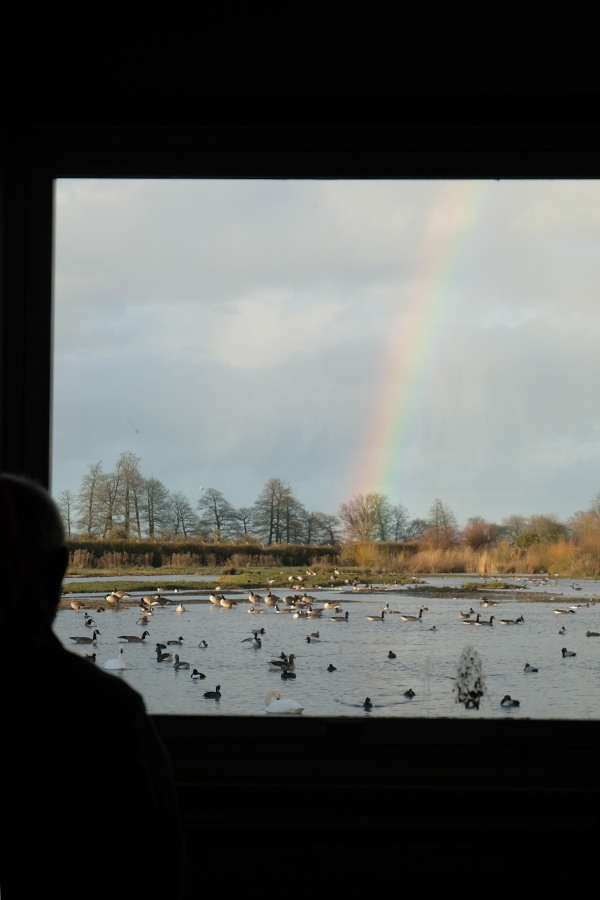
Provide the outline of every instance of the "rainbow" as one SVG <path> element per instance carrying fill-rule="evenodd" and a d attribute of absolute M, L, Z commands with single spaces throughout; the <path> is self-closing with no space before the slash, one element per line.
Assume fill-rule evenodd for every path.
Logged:
<path fill-rule="evenodd" d="M 364 429 L 365 439 L 355 458 L 350 476 L 348 497 L 360 494 L 379 493 L 385 495 L 393 505 L 406 502 L 398 492 L 402 490 L 402 479 L 408 475 L 404 464 L 417 443 L 421 424 L 419 420 L 427 372 L 443 322 L 442 310 L 456 282 L 466 241 L 478 216 L 487 185 L 495 182 L 477 181 L 452 181 L 440 183 L 440 192 L 427 222 L 428 226 L 420 239 L 420 258 L 407 301 L 400 304 L 396 320 L 391 323 L 383 359 L 380 387 L 374 392 L 378 400 L 373 410 L 371 424 Z"/>

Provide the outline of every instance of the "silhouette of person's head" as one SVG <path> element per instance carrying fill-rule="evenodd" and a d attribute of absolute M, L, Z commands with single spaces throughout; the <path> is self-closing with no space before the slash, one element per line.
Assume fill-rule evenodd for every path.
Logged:
<path fill-rule="evenodd" d="M 4 625 L 15 625 L 29 633 L 43 631 L 52 626 L 60 600 L 62 583 L 68 560 L 64 528 L 59 510 L 47 490 L 37 482 L 24 476 L 7 473 L 0 476 L 0 622 Z"/>

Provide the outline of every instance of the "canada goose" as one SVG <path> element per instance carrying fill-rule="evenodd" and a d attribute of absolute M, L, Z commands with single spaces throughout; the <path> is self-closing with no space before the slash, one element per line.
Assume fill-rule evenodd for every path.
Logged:
<path fill-rule="evenodd" d="M 337 669 L 333 664 L 329 664 L 327 668 L 327 671 L 330 672 L 337 671 Z"/>
<path fill-rule="evenodd" d="M 501 706 L 506 708 L 515 707 L 520 707 L 520 701 L 511 698 L 509 694 L 505 695 L 501 701 Z"/>
<path fill-rule="evenodd" d="M 183 642 L 184 638 L 180 635 L 178 639 L 171 639 L 166 641 L 167 645 L 174 645 L 176 644 L 181 645 Z"/>
<path fill-rule="evenodd" d="M 285 655 L 279 659 L 270 660 L 268 664 L 272 669 L 284 670 L 293 670 L 295 667 L 295 660 L 296 656 L 292 652 L 289 656 Z"/>
<path fill-rule="evenodd" d="M 207 691 L 203 694 L 205 698 L 210 698 L 218 700 L 221 698 L 221 694 L 220 685 L 217 685 L 215 691 Z"/>
<path fill-rule="evenodd" d="M 265 604 L 269 606 L 274 606 L 278 603 L 281 598 L 273 594 L 269 591 L 263 598 Z"/>
<path fill-rule="evenodd" d="M 276 604 L 275 603 L 274 610 L 276 614 L 291 614 L 292 610 L 291 611 L 291 607 L 281 608 Z"/>
<path fill-rule="evenodd" d="M 330 621 L 334 621 L 339 622 L 348 621 L 349 618 L 349 614 L 347 610 L 343 615 L 336 616 L 332 616 L 328 617 Z"/>
<path fill-rule="evenodd" d="M 468 612 L 459 612 L 459 618 L 464 619 L 468 619 L 473 615 L 475 615 L 475 610 L 471 607 Z"/>
<path fill-rule="evenodd" d="M 181 601 L 177 606 L 175 610 L 176 613 L 182 613 L 186 611 L 184 604 Z"/>
<path fill-rule="evenodd" d="M 145 614 L 139 618 L 136 622 L 137 625 L 142 626 L 148 626 L 149 624 L 149 616 Z"/>
<path fill-rule="evenodd" d="M 172 653 L 165 651 L 166 652 L 161 651 L 160 645 L 157 645 L 156 650 L 156 654 L 157 662 L 173 662 L 173 657 Z"/>
<path fill-rule="evenodd" d="M 83 602 L 79 600 L 71 600 L 70 603 L 71 608 L 75 611 L 80 611 L 84 606 Z"/>
<path fill-rule="evenodd" d="M 489 627 L 493 626 L 493 622 L 495 617 L 492 615 L 489 620 L 479 620 L 474 623 L 475 625 L 480 626 L 489 626 Z"/>
<path fill-rule="evenodd" d="M 250 614 L 261 614 L 265 611 L 256 607 L 252 606 L 248 608 L 247 612 Z"/>
<path fill-rule="evenodd" d="M 500 619 L 500 623 L 506 625 L 519 624 L 524 622 L 524 618 L 522 615 L 515 619 L 504 618 Z"/>
<path fill-rule="evenodd" d="M 538 672 L 538 668 L 531 666 L 527 661 L 524 668 L 524 673 L 536 673 Z"/>
<path fill-rule="evenodd" d="M 561 650 L 563 658 L 570 657 L 575 657 L 576 653 L 574 651 L 566 650 L 568 649 L 563 647 Z"/>
<path fill-rule="evenodd" d="M 112 594 L 116 597 L 117 597 L 121 600 L 130 598 L 130 594 L 125 591 L 123 591 L 113 590 Z"/>
<path fill-rule="evenodd" d="M 146 630 L 144 630 L 141 636 L 133 635 L 119 635 L 118 638 L 119 641 L 130 643 L 140 643 L 144 642 L 145 638 L 151 634 Z"/>
<path fill-rule="evenodd" d="M 554 609 L 553 613 L 557 615 L 568 614 L 575 614 L 575 610 L 571 608 L 568 608 L 564 609 Z"/>
<path fill-rule="evenodd" d="M 464 618 L 462 621 L 463 624 L 468 625 L 475 625 L 479 623 L 480 619 L 480 613 L 477 613 L 475 619 L 468 618 Z"/>
<path fill-rule="evenodd" d="M 237 602 L 234 600 L 221 595 L 219 602 L 220 607 L 227 609 L 231 609 L 237 606 Z"/>
<path fill-rule="evenodd" d="M 404 692 L 404 696 L 409 699 L 412 699 L 415 695 L 415 691 L 411 688 L 410 688 Z"/>
<path fill-rule="evenodd" d="M 105 669 L 118 670 L 126 669 L 127 667 L 125 661 L 124 651 L 125 647 L 119 647 L 119 656 L 115 659 L 109 659 L 105 661 L 104 666 Z"/>
<path fill-rule="evenodd" d="M 404 621 L 418 621 L 422 620 L 422 615 L 425 607 L 421 606 L 418 616 L 414 615 L 401 614 L 401 619 Z"/>
<path fill-rule="evenodd" d="M 101 634 L 99 630 L 95 629 L 91 637 L 89 636 L 70 636 L 71 640 L 78 644 L 97 644 L 97 636 Z"/>
<path fill-rule="evenodd" d="M 190 663 L 186 661 L 180 660 L 179 654 L 175 654 L 173 666 L 176 671 L 180 669 L 190 669 Z"/>
<path fill-rule="evenodd" d="M 106 602 L 113 606 L 120 604 L 122 599 L 116 592 L 111 592 L 105 596 Z"/>
<path fill-rule="evenodd" d="M 373 704 L 370 698 L 366 697 L 364 703 L 363 701 L 362 707 L 366 710 L 370 710 L 373 708 Z"/>
<path fill-rule="evenodd" d="M 95 652 L 91 653 L 84 652 L 83 651 L 82 656 L 87 659 L 91 662 L 95 664 L 97 657 Z"/>
<path fill-rule="evenodd" d="M 388 657 L 389 659 L 393 659 L 397 658 L 396 655 L 396 653 L 391 650 L 388 653 Z"/>
<path fill-rule="evenodd" d="M 222 595 L 217 593 L 211 592 L 209 595 L 209 602 L 214 605 L 220 605 L 220 600 Z"/>
<path fill-rule="evenodd" d="M 590 637 L 595 636 L 600 636 L 600 632 L 591 631 L 587 630 L 589 631 L 586 631 L 586 636 Z"/>
<path fill-rule="evenodd" d="M 383 610 L 379 615 L 374 614 L 370 615 L 367 615 L 366 618 L 370 621 L 378 621 L 382 622 L 384 621 L 385 613 Z"/>
<path fill-rule="evenodd" d="M 480 607 L 485 608 L 497 605 L 497 601 L 493 601 L 488 599 L 484 597 L 480 602 Z"/>
<path fill-rule="evenodd" d="M 292 699 L 286 698 L 282 698 L 279 691 L 269 691 L 265 698 L 265 712 L 271 714 L 302 714 L 304 707 Z"/>
<path fill-rule="evenodd" d="M 249 594 L 249 601 L 251 604 L 255 604 L 260 603 L 263 599 L 261 595 L 257 593 L 250 589 Z"/>
<path fill-rule="evenodd" d="M 194 681 L 203 679 L 206 677 L 204 673 L 199 672 L 196 668 L 194 668 L 191 674 L 191 680 L 195 680 Z"/>

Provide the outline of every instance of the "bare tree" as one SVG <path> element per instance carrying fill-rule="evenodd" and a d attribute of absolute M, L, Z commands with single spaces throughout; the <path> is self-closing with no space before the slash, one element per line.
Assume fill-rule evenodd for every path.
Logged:
<path fill-rule="evenodd" d="M 407 539 L 407 532 L 409 524 L 408 512 L 405 506 L 400 504 L 391 507 L 390 514 L 391 540 L 398 542 Z"/>
<path fill-rule="evenodd" d="M 252 507 L 242 507 L 234 510 L 234 526 L 237 535 L 242 535 L 247 539 L 251 537 L 254 511 Z"/>
<path fill-rule="evenodd" d="M 428 523 L 428 530 L 425 535 L 426 539 L 435 547 L 441 549 L 446 549 L 455 545 L 458 540 L 458 529 L 456 519 L 452 512 L 440 499 L 436 499 L 433 503 L 430 509 L 430 515 Z"/>
<path fill-rule="evenodd" d="M 392 514 L 390 503 L 386 496 L 378 493 L 371 493 L 366 495 L 357 495 L 349 502 L 341 505 L 339 511 L 339 517 L 345 528 L 346 538 L 351 540 L 374 541 L 384 541 L 389 539 L 391 530 Z"/>
<path fill-rule="evenodd" d="M 234 533 L 235 513 L 234 509 L 221 492 L 213 488 L 209 488 L 202 493 L 197 505 L 201 511 L 200 520 L 200 526 L 210 534 L 211 538 L 218 542 L 225 541 Z"/>
<path fill-rule="evenodd" d="M 290 529 L 291 523 L 290 517 L 292 510 L 290 505 L 293 495 L 290 486 L 278 478 L 272 478 L 267 481 L 254 505 L 254 522 L 257 533 L 267 545 L 283 542 Z"/>
<path fill-rule="evenodd" d="M 58 496 L 57 504 L 62 517 L 66 536 L 71 537 L 73 524 L 72 519 L 75 501 L 75 497 L 72 491 L 66 489 Z"/>
<path fill-rule="evenodd" d="M 171 532 L 176 536 L 182 535 L 185 538 L 189 537 L 198 532 L 199 526 L 199 520 L 186 496 L 180 493 L 175 493 L 170 496 L 169 507 L 170 505 L 170 520 L 169 524 Z"/>
<path fill-rule="evenodd" d="M 144 480 L 143 487 L 144 498 L 143 502 L 143 506 L 146 522 L 146 530 L 149 537 L 154 537 L 161 528 L 167 525 L 169 521 L 170 511 L 170 500 L 169 493 L 165 486 L 157 478 L 149 478 Z"/>
<path fill-rule="evenodd" d="M 106 516 L 104 507 L 103 494 L 104 475 L 101 462 L 88 465 L 88 472 L 84 475 L 75 503 L 75 509 L 78 514 L 77 525 L 80 534 L 92 536 L 102 536 Z"/>
<path fill-rule="evenodd" d="M 487 522 L 482 517 L 473 517 L 468 520 L 466 527 L 463 530 L 463 539 L 467 545 L 474 550 L 478 550 L 491 545 L 497 540 L 498 534 L 497 526 Z"/>

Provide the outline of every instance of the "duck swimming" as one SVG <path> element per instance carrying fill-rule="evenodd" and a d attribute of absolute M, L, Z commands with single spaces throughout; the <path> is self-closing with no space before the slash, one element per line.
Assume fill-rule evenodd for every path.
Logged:
<path fill-rule="evenodd" d="M 506 708 L 515 707 L 520 707 L 520 701 L 513 699 L 510 695 L 506 694 L 501 701 L 501 706 Z"/>
<path fill-rule="evenodd" d="M 370 698 L 371 697 L 366 697 L 364 703 L 363 701 L 362 707 L 366 710 L 370 711 L 373 707 L 373 704 Z"/>
<path fill-rule="evenodd" d="M 575 657 L 576 653 L 573 651 L 567 650 L 569 649 L 562 647 L 561 651 L 563 658 L 570 657 Z"/>
<path fill-rule="evenodd" d="M 531 666 L 528 662 L 525 664 L 524 671 L 526 673 L 534 673 L 538 672 L 538 668 Z"/>

